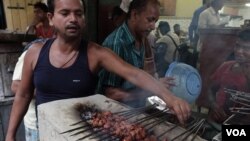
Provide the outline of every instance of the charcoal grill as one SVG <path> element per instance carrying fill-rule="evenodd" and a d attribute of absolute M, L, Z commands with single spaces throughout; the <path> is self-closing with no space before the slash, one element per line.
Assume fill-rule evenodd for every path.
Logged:
<path fill-rule="evenodd" d="M 96 135 L 100 134 L 100 130 L 96 130 L 88 129 L 92 127 L 89 127 L 84 121 L 83 123 L 79 112 L 75 109 L 75 105 L 80 103 L 83 104 L 90 103 L 95 105 L 98 110 L 105 111 L 110 111 L 113 113 L 118 113 L 122 111 L 134 111 L 131 108 L 116 101 L 110 99 L 102 95 L 97 94 L 89 97 L 72 99 L 62 100 L 52 102 L 39 105 L 38 110 L 39 129 L 40 137 L 40 141 L 47 141 L 51 140 L 56 141 L 73 141 L 82 140 L 86 141 L 109 140 L 120 140 L 116 138 L 96 138 L 89 135 Z M 148 120 L 141 125 L 143 126 L 147 125 L 156 121 L 161 124 L 154 125 L 151 129 L 150 134 L 161 137 L 160 140 L 166 137 L 168 141 L 174 140 L 175 141 L 206 141 L 194 133 L 199 130 L 196 130 L 200 128 L 204 120 L 195 121 L 192 128 L 186 129 L 182 127 L 177 124 L 171 123 L 167 121 L 160 121 L 155 117 Z M 150 117 L 150 116 L 144 113 L 137 113 L 136 116 L 130 117 L 129 121 L 138 123 L 143 119 Z"/>

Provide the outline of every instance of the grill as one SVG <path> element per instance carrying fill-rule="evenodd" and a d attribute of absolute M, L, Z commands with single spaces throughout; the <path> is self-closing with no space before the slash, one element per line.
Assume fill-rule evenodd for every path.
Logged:
<path fill-rule="evenodd" d="M 232 103 L 229 105 L 234 105 L 228 109 L 232 113 L 223 123 L 223 125 L 249 125 L 250 123 L 249 119 L 250 117 L 250 93 L 248 93 L 231 89 L 229 89 L 225 88 L 224 91 L 229 97 L 230 101 L 227 103 Z M 222 141 L 222 134 L 220 131 L 220 133 L 216 135 L 213 139 L 213 141 Z"/>
<path fill-rule="evenodd" d="M 240 91 L 229 89 L 225 89 L 224 91 L 231 96 L 230 100 L 234 103 L 234 106 L 229 109 L 232 113 L 232 115 L 226 120 L 225 120 L 223 124 L 228 125 L 233 125 L 231 124 L 240 125 L 249 125 L 250 123 L 250 119 L 249 121 L 250 115 L 250 93 L 248 93 Z"/>
<path fill-rule="evenodd" d="M 66 140 L 75 141 L 81 140 L 88 141 L 96 141 L 98 140 L 103 141 L 107 140 L 108 141 L 114 140 L 115 141 L 135 141 L 139 140 L 152 141 L 156 140 L 159 141 L 205 141 L 198 134 L 204 123 L 206 119 L 199 119 L 191 118 L 187 125 L 181 127 L 174 116 L 166 111 L 155 110 L 155 105 L 148 106 L 143 108 L 133 109 L 122 104 L 116 101 L 110 99 L 102 95 L 89 96 L 89 97 L 56 101 L 40 105 L 39 105 L 38 109 L 39 131 L 40 135 L 40 139 L 43 141 L 53 140 L 54 141 L 68 141 Z M 111 124 L 115 124 L 115 122 L 110 122 L 111 126 L 110 124 L 107 128 L 104 124 L 99 126 L 93 126 L 93 120 L 95 112 L 100 113 L 107 113 L 113 116 L 122 118 L 121 122 L 128 126 L 134 126 L 139 127 L 136 129 L 145 130 L 145 135 L 142 139 L 134 138 L 128 138 L 119 134 L 124 133 L 122 132 L 116 134 L 114 133 L 117 129 Z M 128 133 L 131 134 L 132 130 Z M 75 106 L 78 105 L 78 108 Z"/>

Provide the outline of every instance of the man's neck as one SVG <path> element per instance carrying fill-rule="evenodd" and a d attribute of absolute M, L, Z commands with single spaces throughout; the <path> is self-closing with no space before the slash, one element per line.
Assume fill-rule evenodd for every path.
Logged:
<path fill-rule="evenodd" d="M 127 22 L 128 28 L 133 37 L 134 37 L 135 41 L 135 45 L 137 49 L 139 49 L 143 43 L 143 38 L 137 35 L 135 31 L 136 28 L 133 23 L 129 20 Z"/>
<path fill-rule="evenodd" d="M 70 51 L 76 49 L 78 49 L 80 45 L 81 41 L 81 40 L 80 36 L 79 38 L 70 39 L 66 39 L 63 37 L 59 37 L 61 36 L 57 37 L 56 41 L 55 42 L 60 49 L 66 51 Z"/>
<path fill-rule="evenodd" d="M 44 27 L 50 27 L 49 21 L 48 20 L 44 20 L 42 23 Z"/>

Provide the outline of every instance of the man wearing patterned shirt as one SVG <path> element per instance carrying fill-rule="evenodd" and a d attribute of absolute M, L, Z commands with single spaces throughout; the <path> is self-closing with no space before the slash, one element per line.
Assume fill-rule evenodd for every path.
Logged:
<path fill-rule="evenodd" d="M 109 48 L 121 57 L 125 61 L 139 69 L 144 69 L 145 57 L 147 54 L 147 49 L 146 49 L 149 44 L 147 40 L 147 37 L 151 31 L 155 29 L 155 24 L 159 17 L 159 2 L 156 0 L 133 0 L 130 5 L 126 21 L 118 28 L 109 35 L 105 40 L 102 45 Z M 139 107 L 144 105 L 145 99 L 150 93 L 143 91 L 120 77 L 116 75 L 105 70 L 102 70 L 99 75 L 100 77 L 98 88 L 98 93 L 103 93 L 107 96 L 113 99 L 117 100 L 126 104 L 133 107 Z M 171 81 L 168 80 L 171 78 L 164 78 L 160 81 L 167 86 L 172 85 Z M 144 96 L 146 92 L 148 95 Z"/>

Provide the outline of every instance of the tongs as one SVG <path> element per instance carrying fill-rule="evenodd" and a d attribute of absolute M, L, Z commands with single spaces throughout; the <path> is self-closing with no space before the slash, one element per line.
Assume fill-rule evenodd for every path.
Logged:
<path fill-rule="evenodd" d="M 240 91 L 229 89 L 225 88 L 224 91 L 224 92 L 230 94 L 231 96 L 230 100 L 231 100 L 235 103 L 242 105 L 246 107 L 250 107 L 250 93 L 248 93 Z"/>
<path fill-rule="evenodd" d="M 250 114 L 250 108 L 246 107 L 232 107 L 228 109 L 233 113 L 246 114 Z"/>

